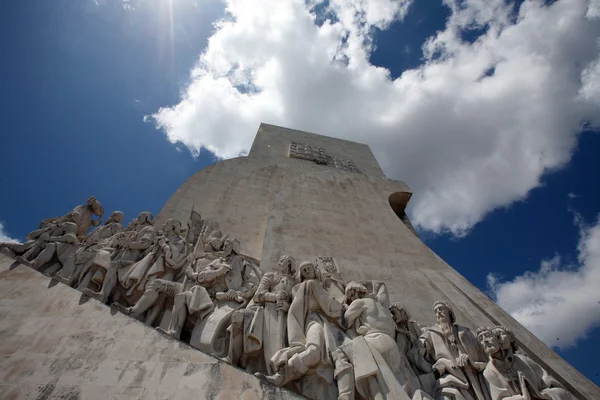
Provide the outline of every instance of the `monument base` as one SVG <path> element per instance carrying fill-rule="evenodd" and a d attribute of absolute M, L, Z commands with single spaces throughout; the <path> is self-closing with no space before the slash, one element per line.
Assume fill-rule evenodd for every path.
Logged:
<path fill-rule="evenodd" d="M 207 355 L 186 344 L 170 338 L 134 319 L 116 312 L 109 307 L 85 296 L 79 292 L 23 265 L 10 270 L 13 259 L 0 254 L 0 374 L 0 399 L 7 399 L 191 399 L 301 399 L 299 395 L 270 385 L 243 371 Z"/>

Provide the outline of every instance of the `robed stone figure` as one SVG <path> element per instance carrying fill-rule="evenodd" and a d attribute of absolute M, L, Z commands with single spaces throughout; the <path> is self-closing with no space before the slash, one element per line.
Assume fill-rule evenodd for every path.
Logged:
<path fill-rule="evenodd" d="M 455 315 L 449 303 L 442 301 L 438 301 L 432 306 L 438 324 L 423 329 L 423 333 L 420 338 L 426 361 L 432 364 L 432 369 L 436 378 L 436 385 L 433 397 L 439 400 L 489 400 L 489 395 L 483 381 L 482 372 L 487 362 L 487 357 L 472 331 L 467 328 L 456 324 Z"/>

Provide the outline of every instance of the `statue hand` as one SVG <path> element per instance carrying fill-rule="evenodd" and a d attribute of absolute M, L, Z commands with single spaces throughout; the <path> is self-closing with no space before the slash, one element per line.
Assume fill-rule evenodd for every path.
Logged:
<path fill-rule="evenodd" d="M 204 283 L 209 280 L 207 276 L 206 275 L 206 271 L 202 271 L 202 272 L 195 274 L 196 275 L 196 279 L 195 280 L 199 283 Z"/>
<path fill-rule="evenodd" d="M 148 284 L 147 289 L 155 291 L 159 291 L 161 289 L 161 285 L 158 279 L 154 279 Z"/>
<path fill-rule="evenodd" d="M 519 379 L 521 390 L 523 397 L 524 400 L 530 400 L 531 398 L 528 387 L 527 386 L 527 382 L 523 373 L 519 371 Z"/>
<path fill-rule="evenodd" d="M 226 292 L 226 300 L 235 301 L 238 299 L 236 298 L 242 294 L 238 291 L 231 289 Z"/>
<path fill-rule="evenodd" d="M 185 273 L 188 278 L 193 279 L 194 271 L 191 267 L 187 266 L 185 270 Z"/>
<path fill-rule="evenodd" d="M 275 299 L 276 301 L 287 300 L 287 294 L 285 293 L 286 292 L 280 291 L 275 294 Z"/>
<path fill-rule="evenodd" d="M 469 362 L 469 358 L 467 354 L 462 354 L 458 357 L 457 361 L 457 365 L 460 367 L 464 367 L 463 368 L 467 366 Z"/>
<path fill-rule="evenodd" d="M 438 372 L 439 376 L 441 376 L 446 372 L 446 368 L 445 367 L 442 363 L 436 362 L 432 367 L 432 369 L 436 370 Z"/>
<path fill-rule="evenodd" d="M 285 300 L 280 300 L 278 301 L 277 302 L 277 310 L 280 311 L 286 312 L 289 310 L 290 306 L 290 304 Z"/>

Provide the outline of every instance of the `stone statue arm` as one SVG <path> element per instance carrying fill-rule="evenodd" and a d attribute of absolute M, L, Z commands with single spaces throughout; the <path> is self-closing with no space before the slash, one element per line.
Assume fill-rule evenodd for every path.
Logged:
<path fill-rule="evenodd" d="M 489 390 L 491 400 L 531 400 L 531 396 L 529 390 L 526 379 L 522 373 L 518 372 L 520 390 L 522 394 L 511 395 L 511 390 L 505 386 L 505 380 L 498 379 L 495 373 L 488 369 L 484 371 L 483 376 Z"/>
<path fill-rule="evenodd" d="M 77 226 L 73 223 L 65 224 L 65 230 L 64 235 L 58 236 L 48 236 L 42 235 L 41 240 L 49 242 L 58 242 L 72 244 L 78 244 L 79 242 L 76 235 Z"/>
<path fill-rule="evenodd" d="M 457 360 L 458 366 L 464 367 L 470 364 L 472 368 L 479 372 L 483 371 L 487 365 L 488 358 L 484 351 L 482 346 L 470 329 L 463 327 L 459 327 L 458 335 L 464 351 L 459 356 Z"/>
<path fill-rule="evenodd" d="M 277 302 L 276 295 L 275 293 L 271 293 L 270 290 L 275 274 L 271 272 L 264 275 L 261 279 L 255 294 L 254 293 L 253 301 L 256 303 Z"/>
<path fill-rule="evenodd" d="M 348 307 L 344 314 L 344 318 L 349 328 L 354 326 L 354 325 L 357 320 L 362 314 L 366 309 L 364 302 L 359 299 L 352 302 Z"/>
<path fill-rule="evenodd" d="M 145 250 L 149 248 L 152 244 L 154 240 L 155 236 L 153 233 L 148 232 L 144 234 L 143 234 L 139 241 L 133 241 L 128 245 L 129 249 L 134 250 Z"/>
<path fill-rule="evenodd" d="M 44 233 L 48 232 L 56 226 L 53 225 L 51 226 L 47 226 L 43 228 L 35 230 L 26 235 L 27 240 L 36 240 L 40 238 Z"/>
<path fill-rule="evenodd" d="M 167 244 L 167 249 L 165 252 L 163 247 L 163 249 L 165 256 L 165 262 L 170 268 L 179 270 L 187 263 L 188 257 L 188 246 L 182 239 L 179 243 L 171 244 Z"/>
<path fill-rule="evenodd" d="M 231 266 L 225 262 L 222 261 L 222 259 L 215 259 L 203 270 L 199 272 L 196 279 L 199 283 L 204 284 L 209 284 L 231 271 Z"/>

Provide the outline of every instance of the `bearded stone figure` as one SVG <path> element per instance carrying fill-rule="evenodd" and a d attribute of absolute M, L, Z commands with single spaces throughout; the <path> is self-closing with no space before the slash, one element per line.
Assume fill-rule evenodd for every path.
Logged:
<path fill-rule="evenodd" d="M 454 313 L 449 303 L 442 301 L 438 301 L 432 306 L 437 321 L 436 325 L 424 328 L 420 340 L 426 362 L 432 363 L 432 369 L 437 382 L 433 395 L 437 400 L 488 400 L 489 396 L 480 373 L 485 367 L 487 358 L 475 336 L 468 328 L 457 325 Z"/>
<path fill-rule="evenodd" d="M 573 396 L 568 392 L 538 364 L 526 355 L 516 353 L 517 347 L 512 334 L 506 327 L 498 326 L 494 328 L 482 327 L 477 330 L 477 337 L 489 357 L 489 361 L 486 366 L 483 374 L 491 396 L 491 400 L 574 400 Z"/>

